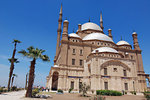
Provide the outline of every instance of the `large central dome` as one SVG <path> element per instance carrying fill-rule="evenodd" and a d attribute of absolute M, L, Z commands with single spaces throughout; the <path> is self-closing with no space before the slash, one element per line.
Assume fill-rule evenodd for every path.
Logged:
<path fill-rule="evenodd" d="M 81 30 L 85 30 L 89 29 L 102 31 L 102 30 L 97 24 L 90 22 L 88 22 L 86 23 L 81 26 Z"/>
<path fill-rule="evenodd" d="M 106 41 L 113 42 L 113 40 L 111 38 L 104 34 L 100 33 L 92 33 L 88 35 L 87 35 L 82 39 L 85 40 L 101 40 Z"/>

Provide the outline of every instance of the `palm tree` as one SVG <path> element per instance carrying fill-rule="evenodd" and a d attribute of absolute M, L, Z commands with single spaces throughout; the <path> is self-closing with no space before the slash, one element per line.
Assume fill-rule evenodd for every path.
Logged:
<path fill-rule="evenodd" d="M 44 61 L 50 61 L 49 57 L 46 55 L 41 54 L 45 52 L 45 50 L 40 49 L 32 47 L 34 46 L 29 46 L 31 47 L 27 48 L 27 51 L 23 50 L 22 50 L 17 53 L 21 53 L 22 55 L 33 59 L 31 62 L 29 74 L 29 79 L 28 84 L 27 91 L 25 96 L 28 97 L 32 97 L 32 88 L 34 81 L 34 76 L 35 78 L 34 74 L 35 68 L 36 60 L 40 58 L 41 59 Z"/>
<path fill-rule="evenodd" d="M 17 43 L 21 43 L 21 41 L 13 39 L 15 40 L 11 43 L 14 43 L 14 48 L 12 57 L 10 61 L 11 61 L 10 71 L 9 74 L 8 87 L 8 92 L 10 90 L 10 86 L 11 78 L 13 73 L 14 67 L 15 58 L 16 50 Z"/>
<path fill-rule="evenodd" d="M 15 79 L 13 78 L 18 76 L 15 74 L 11 75 L 13 76 L 12 79 L 11 85 L 11 89 L 12 89 L 14 80 Z"/>

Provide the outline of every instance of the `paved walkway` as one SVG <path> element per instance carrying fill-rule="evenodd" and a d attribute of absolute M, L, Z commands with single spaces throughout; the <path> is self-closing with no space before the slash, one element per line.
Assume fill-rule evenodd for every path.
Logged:
<path fill-rule="evenodd" d="M 25 90 L 23 90 L 21 91 L 10 92 L 6 93 L 0 94 L 0 100 L 19 100 L 24 97 L 25 93 Z"/>
<path fill-rule="evenodd" d="M 11 92 L 0 94 L 0 100 L 43 100 L 45 99 L 31 98 L 24 98 L 25 92 L 27 91 L 23 90 L 21 91 Z M 66 93 L 61 95 L 57 94 L 51 94 L 52 96 L 52 98 L 48 98 L 47 100 L 89 100 L 89 98 L 87 97 L 80 97 L 79 94 L 72 94 Z M 125 95 L 123 96 L 106 96 L 106 100 L 147 100 L 143 97 L 145 96 L 129 95 Z"/>

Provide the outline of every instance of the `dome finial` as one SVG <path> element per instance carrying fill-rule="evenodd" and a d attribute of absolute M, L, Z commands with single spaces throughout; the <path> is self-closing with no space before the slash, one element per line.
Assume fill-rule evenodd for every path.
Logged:
<path fill-rule="evenodd" d="M 73 29 L 73 34 L 74 32 L 74 27 Z"/>
<path fill-rule="evenodd" d="M 133 32 L 137 32 L 134 30 L 133 28 Z"/>
<path fill-rule="evenodd" d="M 89 23 L 90 21 L 90 16 L 89 18 Z"/>
<path fill-rule="evenodd" d="M 122 37 L 121 35 L 121 39 L 122 41 Z"/>

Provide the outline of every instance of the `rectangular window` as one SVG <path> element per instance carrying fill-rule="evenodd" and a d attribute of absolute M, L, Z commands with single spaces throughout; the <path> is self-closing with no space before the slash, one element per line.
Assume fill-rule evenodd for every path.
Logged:
<path fill-rule="evenodd" d="M 125 90 L 128 90 L 128 83 L 124 83 L 125 86 Z"/>
<path fill-rule="evenodd" d="M 80 55 L 83 55 L 83 51 L 81 49 L 80 51 Z"/>
<path fill-rule="evenodd" d="M 90 63 L 89 65 L 88 63 L 88 68 L 90 74 L 91 72 Z"/>
<path fill-rule="evenodd" d="M 74 89 L 74 83 L 75 82 L 71 81 L 71 88 Z"/>
<path fill-rule="evenodd" d="M 83 82 L 79 82 L 79 89 L 81 89 L 82 83 Z"/>
<path fill-rule="evenodd" d="M 107 68 L 104 68 L 104 75 L 107 75 Z"/>
<path fill-rule="evenodd" d="M 104 82 L 104 86 L 105 90 L 108 90 L 108 82 Z"/>
<path fill-rule="evenodd" d="M 83 60 L 80 59 L 80 66 L 82 66 Z"/>
<path fill-rule="evenodd" d="M 72 53 L 75 54 L 75 50 L 74 48 Z"/>
<path fill-rule="evenodd" d="M 72 59 L 72 65 L 75 65 L 75 59 Z"/>
<path fill-rule="evenodd" d="M 126 70 L 123 70 L 124 77 L 125 76 L 127 76 L 127 74 Z"/>

